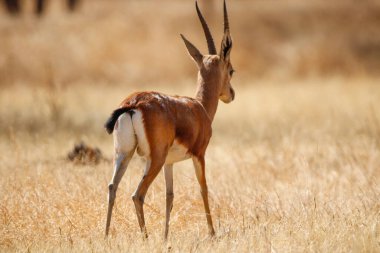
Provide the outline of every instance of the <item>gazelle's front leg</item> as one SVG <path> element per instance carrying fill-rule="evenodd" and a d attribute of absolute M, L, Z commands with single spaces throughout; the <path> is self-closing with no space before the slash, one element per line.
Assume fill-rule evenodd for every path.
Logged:
<path fill-rule="evenodd" d="M 208 191 L 205 172 L 205 163 L 204 156 L 200 156 L 198 157 L 193 157 L 193 163 L 195 168 L 196 176 L 201 188 L 201 194 L 203 199 L 206 216 L 207 221 L 210 235 L 214 237 L 215 233 L 213 226 L 210 210 L 208 200 Z"/>
<path fill-rule="evenodd" d="M 173 164 L 169 164 L 164 166 L 165 179 L 166 185 L 166 215 L 165 230 L 165 234 L 164 236 L 165 240 L 167 239 L 169 230 L 170 215 L 173 205 L 174 194 L 173 191 Z"/>

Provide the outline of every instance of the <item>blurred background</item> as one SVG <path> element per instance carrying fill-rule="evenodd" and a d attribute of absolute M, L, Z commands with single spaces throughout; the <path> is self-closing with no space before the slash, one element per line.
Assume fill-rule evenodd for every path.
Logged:
<path fill-rule="evenodd" d="M 0 20 L 0 86 L 5 87 L 16 85 L 44 85 L 52 78 L 62 86 L 89 84 L 131 85 L 154 86 L 162 84 L 181 85 L 180 81 L 194 77 L 195 68 L 188 56 L 179 35 L 183 33 L 205 53 L 206 45 L 198 18 L 196 16 L 193 0 L 166 0 L 162 1 L 146 0 L 67 0 L 2 0 Z M 380 74 L 380 1 L 351 1 L 347 0 L 327 1 L 286 1 L 270 0 L 264 1 L 234 0 L 228 2 L 234 43 L 232 57 L 237 73 L 239 84 L 258 83 L 261 79 L 282 81 L 287 80 L 317 78 L 378 78 Z M 199 3 L 206 17 L 218 48 L 222 35 L 222 1 L 210 0 L 200 0 Z"/>
<path fill-rule="evenodd" d="M 233 44 L 231 60 L 236 73 L 231 81 L 237 95 L 235 101 L 227 105 L 220 103 L 213 125 L 213 136 L 207 151 L 207 174 L 211 207 L 219 240 L 204 240 L 207 232 L 201 200 L 191 161 L 180 163 L 174 173 L 175 196 L 171 227 L 174 252 L 380 252 L 380 81 L 380 1 L 362 0 L 227 0 Z M 140 180 L 144 162 L 137 158 L 133 159 L 120 187 L 110 241 L 103 239 L 107 199 L 107 186 L 112 174 L 113 142 L 102 126 L 108 116 L 129 93 L 144 90 L 155 90 L 171 94 L 194 96 L 197 70 L 178 34 L 182 33 L 205 54 L 207 46 L 192 0 L 0 0 L 0 251 L 125 252 L 160 252 L 165 209 L 164 175 L 159 175 L 147 194 L 146 205 L 148 230 L 152 235 L 148 241 L 137 238 L 138 225 L 130 196 Z M 218 49 L 221 41 L 223 30 L 222 0 L 197 0 L 211 30 Z M 83 167 L 71 162 L 66 156 L 80 140 L 94 148 L 93 154 L 102 154 L 99 159 L 83 159 Z"/>
<path fill-rule="evenodd" d="M 0 131 L 8 137 L 12 131 L 23 132 L 29 135 L 47 133 L 58 130 L 62 133 L 70 133 L 72 143 L 91 134 L 105 138 L 103 123 L 109 114 L 126 95 L 139 90 L 157 90 L 171 94 L 194 96 L 196 77 L 196 66 L 188 55 L 179 34 L 182 33 L 205 54 L 206 43 L 193 0 L 111 0 L 1 0 L 0 12 Z M 315 119 L 326 122 L 326 111 L 337 110 L 348 111 L 348 107 L 343 108 L 345 98 L 349 107 L 355 107 L 355 99 L 373 108 L 379 91 L 380 63 L 380 1 L 351 1 L 347 0 L 327 1 L 269 0 L 265 1 L 229 0 L 228 7 L 234 44 L 231 57 L 233 66 L 236 71 L 232 83 L 236 90 L 237 98 L 231 107 L 222 105 L 225 114 L 218 114 L 215 129 L 233 135 L 226 127 L 234 118 L 241 119 L 241 109 L 252 108 L 244 118 L 245 122 L 236 126 L 242 130 L 251 129 L 248 138 L 252 141 L 260 122 L 264 125 L 280 125 L 282 129 L 295 127 L 290 117 L 312 119 L 308 125 L 316 126 Z M 199 0 L 200 7 L 209 24 L 218 49 L 220 44 L 223 31 L 222 0 Z M 343 92 L 354 95 L 365 93 L 361 98 L 342 96 Z M 371 119 L 371 111 L 378 111 L 362 107 Z M 291 110 L 293 117 L 287 114 L 287 106 L 294 106 Z M 325 102 L 325 109 L 320 108 L 321 97 Z M 267 133 L 271 137 L 275 130 L 271 128 Z M 286 118 L 288 123 L 279 122 L 280 118 Z M 265 121 L 264 117 L 271 117 L 270 121 Z M 348 125 L 342 119 L 341 126 Z M 293 98 L 292 103 L 287 102 L 288 98 Z"/>

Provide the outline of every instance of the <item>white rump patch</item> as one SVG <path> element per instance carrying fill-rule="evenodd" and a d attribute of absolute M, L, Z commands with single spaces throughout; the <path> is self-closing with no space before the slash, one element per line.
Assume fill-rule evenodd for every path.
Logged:
<path fill-rule="evenodd" d="M 165 164 L 170 164 L 181 161 L 185 160 L 191 157 L 190 154 L 186 153 L 188 152 L 188 148 L 183 145 L 179 143 L 175 140 L 173 144 L 170 148 L 167 156 L 165 162 Z"/>
<path fill-rule="evenodd" d="M 120 115 L 116 123 L 115 128 L 113 133 L 114 143 L 115 152 L 117 153 L 126 154 L 134 150 L 136 146 L 136 139 L 132 123 L 131 116 L 127 113 L 122 113 L 124 114 Z"/>
<path fill-rule="evenodd" d="M 134 110 L 135 113 L 133 114 L 132 119 L 133 126 L 135 133 L 137 137 L 137 151 L 140 156 L 142 156 L 146 157 L 150 155 L 150 149 L 146 134 L 144 123 L 143 115 L 141 111 L 139 110 Z"/>

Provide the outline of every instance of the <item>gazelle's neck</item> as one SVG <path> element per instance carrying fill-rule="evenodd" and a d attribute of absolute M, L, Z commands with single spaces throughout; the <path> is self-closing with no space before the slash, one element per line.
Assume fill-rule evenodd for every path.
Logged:
<path fill-rule="evenodd" d="M 197 88 L 195 98 L 203 105 L 208 114 L 212 121 L 214 118 L 215 114 L 217 110 L 219 98 L 219 82 L 220 82 L 219 78 L 202 78 L 200 74 L 198 75 Z"/>

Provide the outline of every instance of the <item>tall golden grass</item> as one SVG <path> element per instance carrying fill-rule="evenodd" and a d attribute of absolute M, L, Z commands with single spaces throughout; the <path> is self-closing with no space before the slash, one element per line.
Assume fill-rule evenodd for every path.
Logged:
<path fill-rule="evenodd" d="M 220 105 L 214 125 L 214 135 L 207 154 L 207 174 L 209 185 L 211 207 L 217 233 L 216 238 L 209 239 L 198 185 L 190 161 L 175 165 L 175 196 L 169 244 L 174 252 L 192 251 L 297 252 L 312 251 L 335 252 L 378 252 L 380 248 L 380 205 L 379 201 L 380 155 L 379 149 L 380 131 L 380 91 L 374 82 L 344 84 L 336 79 L 323 85 L 309 81 L 308 85 L 290 84 L 285 87 L 268 83 L 262 86 L 238 88 L 236 101 L 229 105 Z M 51 94 L 42 88 L 10 89 L 2 92 L 0 101 L 2 129 L 0 148 L 1 167 L 0 172 L 0 251 L 129 251 L 166 251 L 169 247 L 163 241 L 165 194 L 163 176 L 159 175 L 149 191 L 146 200 L 146 214 L 149 239 L 145 241 L 140 235 L 133 205 L 130 197 L 142 176 L 143 162 L 136 157 L 129 167 L 120 187 L 111 228 L 111 238 L 103 238 L 107 199 L 107 185 L 112 173 L 112 138 L 102 131 L 101 125 L 116 101 L 121 100 L 122 94 L 138 88 L 85 87 L 60 92 L 61 116 L 53 126 L 50 105 Z M 101 148 L 108 160 L 98 165 L 81 166 L 72 164 L 65 159 L 66 154 L 79 138 Z M 172 89 L 176 93 L 191 95 L 191 83 L 186 83 L 188 89 Z M 40 99 L 31 99 L 29 92 Z"/>
<path fill-rule="evenodd" d="M 273 2 L 229 1 L 232 31 L 235 40 L 232 59 L 237 72 L 232 82 L 236 91 L 236 100 L 228 105 L 220 103 L 213 127 L 213 137 L 206 156 L 210 203 L 217 236 L 209 239 L 201 196 L 191 163 L 187 161 L 176 164 L 174 174 L 174 204 L 168 243 L 163 242 L 165 203 L 165 188 L 162 172 L 157 178 L 148 192 L 145 208 L 149 238 L 145 241 L 140 234 L 131 196 L 142 175 L 144 162 L 137 156 L 133 159 L 119 188 L 109 238 L 104 238 L 108 182 L 112 176 L 113 139 L 104 132 L 103 123 L 110 113 L 127 94 L 142 89 L 192 96 L 195 88 L 195 70 L 177 34 L 183 33 L 204 51 L 205 45 L 192 1 L 169 1 L 91 1 L 83 2 L 81 11 L 71 16 L 61 10 L 53 0 L 45 18 L 37 19 L 27 12 L 18 18 L 0 15 L 0 252 L 41 251 L 68 252 L 167 252 L 380 252 L 380 95 L 377 50 L 379 5 L 377 1 L 353 2 Z M 100 148 L 106 159 L 97 165 L 77 165 L 68 161 L 65 156 L 79 139 Z M 221 10 L 218 1 L 206 11 L 216 39 L 221 37 Z M 361 50 L 351 46 L 358 42 Z"/>

